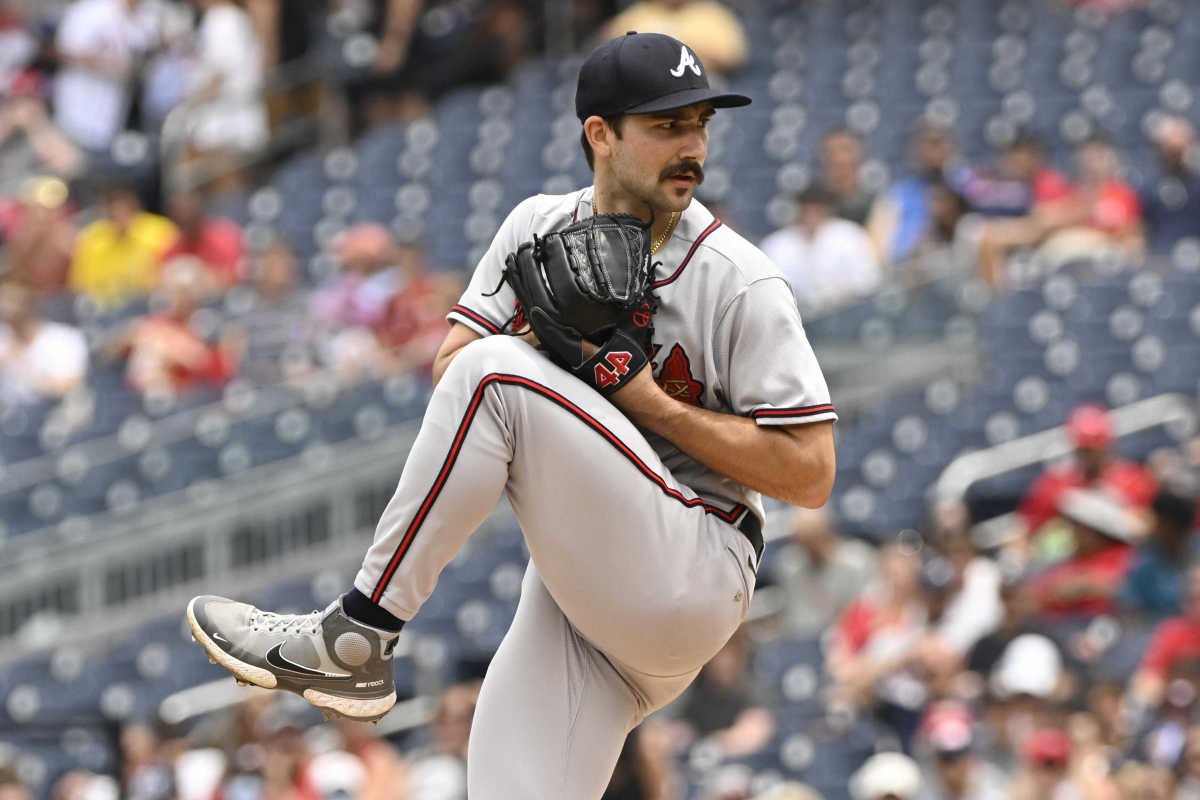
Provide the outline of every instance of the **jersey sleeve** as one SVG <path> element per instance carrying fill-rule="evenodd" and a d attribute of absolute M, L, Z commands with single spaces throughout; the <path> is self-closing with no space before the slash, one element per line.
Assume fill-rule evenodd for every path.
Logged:
<path fill-rule="evenodd" d="M 529 198 L 516 206 L 502 224 L 475 270 L 464 293 L 447 314 L 447 320 L 465 325 L 482 336 L 500 333 L 514 312 L 516 300 L 515 294 L 502 278 L 506 257 L 515 251 L 521 243 L 531 238 L 531 222 L 534 198 Z"/>
<path fill-rule="evenodd" d="M 759 425 L 783 425 L 836 420 L 837 416 L 825 380 L 802 325 L 800 314 L 790 287 L 781 276 L 772 276 L 754 281 L 739 292 L 717 324 L 719 356 L 723 357 L 724 387 L 728 403 L 736 414 L 752 417 Z"/>

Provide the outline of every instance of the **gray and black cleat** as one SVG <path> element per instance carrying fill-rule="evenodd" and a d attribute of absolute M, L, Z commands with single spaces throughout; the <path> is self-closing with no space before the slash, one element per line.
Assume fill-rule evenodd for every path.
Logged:
<path fill-rule="evenodd" d="M 324 611 L 295 616 L 262 611 L 251 605 L 215 596 L 200 596 L 189 601 L 186 615 L 195 638 L 215 661 L 233 673 L 239 681 L 270 689 L 280 689 L 295 692 L 323 711 L 361 721 L 379 720 L 396 701 L 392 656 L 398 634 L 361 624 L 344 614 L 339 598 Z"/>

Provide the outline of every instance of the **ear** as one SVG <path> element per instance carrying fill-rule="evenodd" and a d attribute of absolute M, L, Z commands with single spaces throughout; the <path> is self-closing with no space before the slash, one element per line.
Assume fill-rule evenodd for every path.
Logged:
<path fill-rule="evenodd" d="M 612 157 L 612 140 L 614 133 L 606 121 L 598 115 L 593 115 L 583 121 L 583 130 L 596 157 Z"/>

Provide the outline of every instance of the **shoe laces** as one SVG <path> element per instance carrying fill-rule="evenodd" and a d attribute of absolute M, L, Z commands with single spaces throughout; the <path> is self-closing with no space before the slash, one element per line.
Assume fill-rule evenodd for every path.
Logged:
<path fill-rule="evenodd" d="M 323 615 L 322 611 L 313 611 L 306 614 L 282 614 L 254 609 L 250 614 L 247 621 L 253 631 L 264 630 L 268 633 L 280 633 L 285 635 L 300 634 L 314 634 L 318 632 Z"/>

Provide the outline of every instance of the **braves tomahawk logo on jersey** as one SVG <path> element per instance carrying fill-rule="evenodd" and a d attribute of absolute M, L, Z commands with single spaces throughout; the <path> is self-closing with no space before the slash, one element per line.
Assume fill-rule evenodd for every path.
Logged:
<path fill-rule="evenodd" d="M 679 344 L 675 344 L 671 349 L 656 377 L 656 381 L 668 396 L 689 404 L 701 407 L 704 388 L 703 384 L 695 379 L 692 373 L 690 361 L 686 353 Z M 654 345 L 655 356 L 660 351 L 661 345 Z M 658 369 L 656 362 L 652 367 Z"/>

